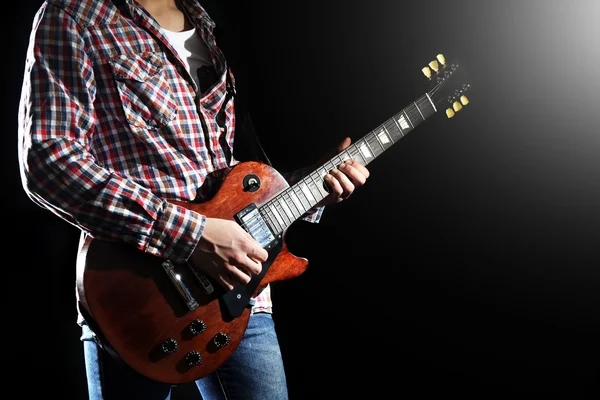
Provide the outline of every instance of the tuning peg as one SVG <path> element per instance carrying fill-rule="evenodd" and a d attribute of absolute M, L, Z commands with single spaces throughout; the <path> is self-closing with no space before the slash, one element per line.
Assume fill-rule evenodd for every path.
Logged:
<path fill-rule="evenodd" d="M 459 111 L 462 109 L 462 106 L 460 102 L 456 101 L 453 103 L 453 107 L 454 111 L 458 112 Z"/>
<path fill-rule="evenodd" d="M 454 117 L 455 113 L 453 109 L 451 108 L 447 108 L 446 110 L 446 114 L 448 118 L 450 118 Z"/>
<path fill-rule="evenodd" d="M 437 60 L 433 60 L 428 64 L 430 68 L 436 72 L 439 70 L 439 65 Z"/>
<path fill-rule="evenodd" d="M 464 95 L 463 94 L 460 98 L 460 103 L 461 101 L 462 105 L 466 105 L 470 103 L 469 102 L 468 98 Z"/>
<path fill-rule="evenodd" d="M 445 65 L 446 65 L 446 60 L 444 55 L 442 54 L 438 54 L 437 57 L 436 57 L 440 64 Z"/>
<path fill-rule="evenodd" d="M 432 75 L 431 69 L 428 67 L 424 67 L 422 70 L 423 74 L 429 79 L 431 79 L 431 75 Z"/>

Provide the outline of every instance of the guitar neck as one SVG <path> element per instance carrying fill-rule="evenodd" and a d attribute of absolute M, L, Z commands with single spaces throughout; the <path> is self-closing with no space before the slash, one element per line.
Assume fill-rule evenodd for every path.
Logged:
<path fill-rule="evenodd" d="M 382 154 L 437 111 L 433 102 L 427 93 L 418 99 L 323 164 L 298 182 L 283 191 L 260 207 L 260 212 L 268 223 L 275 234 L 281 234 L 295 221 L 316 205 L 329 194 L 323 186 L 323 178 L 330 171 L 346 160 L 353 159 L 366 166 Z"/>

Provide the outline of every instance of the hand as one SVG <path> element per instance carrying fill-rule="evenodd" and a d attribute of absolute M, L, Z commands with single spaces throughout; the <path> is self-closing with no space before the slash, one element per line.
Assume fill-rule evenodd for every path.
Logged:
<path fill-rule="evenodd" d="M 230 290 L 239 283 L 245 284 L 249 282 L 252 276 L 260 273 L 262 269 L 262 262 L 266 261 L 269 253 L 240 226 L 236 222 L 223 219 L 207 218 L 201 238 L 191 257 L 192 266 L 199 268 L 226 288 Z"/>
<path fill-rule="evenodd" d="M 316 205 L 323 206 L 338 203 L 346 199 L 359 187 L 364 185 L 370 174 L 367 168 L 358 161 L 349 159 L 345 161 L 336 168 L 330 171 L 324 178 L 329 194 Z M 336 154 L 347 148 L 351 143 L 351 139 L 347 136 L 336 149 Z"/>

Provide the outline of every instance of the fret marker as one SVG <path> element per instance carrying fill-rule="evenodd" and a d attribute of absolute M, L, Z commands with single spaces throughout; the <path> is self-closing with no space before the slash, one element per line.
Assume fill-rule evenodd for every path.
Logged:
<path fill-rule="evenodd" d="M 362 143 L 359 148 L 359 150 L 365 159 L 372 158 L 372 154 L 369 148 L 365 143 Z"/>
<path fill-rule="evenodd" d="M 379 132 L 378 137 L 379 139 L 382 144 L 386 144 L 390 142 L 389 138 L 386 132 L 383 129 Z"/>
<path fill-rule="evenodd" d="M 300 187 L 305 196 L 309 201 L 309 202 L 316 203 L 316 202 L 314 197 L 305 183 L 302 183 Z"/>
<path fill-rule="evenodd" d="M 411 128 L 403 115 L 398 119 L 398 122 L 403 130 Z"/>
<path fill-rule="evenodd" d="M 289 207 L 288 206 L 286 202 L 282 199 L 280 202 L 280 204 L 286 214 L 291 221 L 294 221 L 296 218 Z"/>
<path fill-rule="evenodd" d="M 299 211 L 302 211 L 301 214 L 305 212 L 306 210 L 301 203 L 296 194 L 294 191 L 290 191 L 290 196 L 296 207 Z"/>
<path fill-rule="evenodd" d="M 272 204 L 268 206 L 270 207 L 269 208 L 274 216 L 275 216 L 281 227 L 284 227 L 285 225 L 285 224 L 280 215 L 274 206 Z"/>

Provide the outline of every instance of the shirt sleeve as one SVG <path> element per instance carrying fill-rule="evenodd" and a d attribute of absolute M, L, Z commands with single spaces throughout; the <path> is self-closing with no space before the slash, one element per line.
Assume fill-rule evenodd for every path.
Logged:
<path fill-rule="evenodd" d="M 150 190 L 100 165 L 89 146 L 101 132 L 101 124 L 97 124 L 94 105 L 96 94 L 93 64 L 87 53 L 82 30 L 66 12 L 45 2 L 35 16 L 27 54 L 19 112 L 19 164 L 24 190 L 33 202 L 97 238 L 127 242 L 146 252 L 178 262 L 185 261 L 191 254 L 206 223 L 204 216 L 155 196 Z"/>

